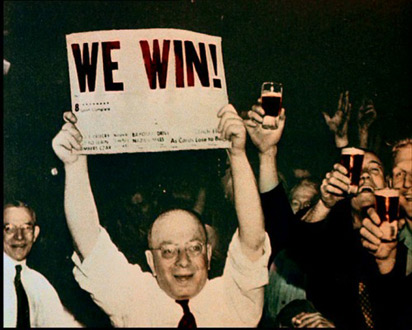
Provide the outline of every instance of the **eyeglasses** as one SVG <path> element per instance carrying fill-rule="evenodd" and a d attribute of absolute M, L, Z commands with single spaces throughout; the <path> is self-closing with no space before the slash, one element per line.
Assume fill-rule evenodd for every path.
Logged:
<path fill-rule="evenodd" d="M 393 174 L 393 186 L 397 186 L 400 184 L 404 185 L 407 176 L 408 176 L 412 177 L 412 174 L 403 170 L 395 170 Z"/>
<path fill-rule="evenodd" d="M 162 258 L 169 260 L 174 259 L 177 257 L 181 250 L 180 248 L 175 245 L 167 244 L 165 244 L 158 248 L 153 248 L 150 250 L 160 250 L 160 255 L 161 253 Z M 184 248 L 185 251 L 187 255 L 191 257 L 195 257 L 199 256 L 202 252 L 205 245 L 204 243 L 198 242 L 191 242 L 193 243 L 188 243 Z"/>
<path fill-rule="evenodd" d="M 4 230 L 5 234 L 14 234 L 19 230 L 20 230 L 25 234 L 33 233 L 34 229 L 34 224 L 28 223 L 30 224 L 25 224 L 21 226 L 17 226 L 10 224 L 8 224 L 4 225 Z"/>

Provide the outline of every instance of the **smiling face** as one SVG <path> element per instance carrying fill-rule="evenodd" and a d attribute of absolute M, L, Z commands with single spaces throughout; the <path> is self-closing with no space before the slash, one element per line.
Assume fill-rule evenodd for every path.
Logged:
<path fill-rule="evenodd" d="M 14 260 L 20 261 L 25 260 L 31 249 L 39 234 L 39 227 L 35 225 L 33 217 L 26 207 L 17 207 L 13 206 L 4 209 L 4 216 L 3 223 L 4 221 L 3 240 L 4 252 Z"/>
<path fill-rule="evenodd" d="M 396 153 L 394 158 L 392 174 L 393 176 L 393 187 L 399 189 L 400 195 L 400 200 L 399 198 L 400 205 L 404 212 L 407 218 L 408 222 L 412 223 L 412 144 L 406 144 L 398 149 Z"/>
<path fill-rule="evenodd" d="M 206 243 L 206 234 L 204 228 L 196 217 L 192 214 L 184 210 L 174 210 L 163 214 L 158 218 L 154 222 L 149 239 L 149 245 L 151 250 L 146 251 L 146 255 L 147 261 L 161 289 L 174 299 L 190 299 L 197 295 L 203 288 L 207 279 L 211 256 L 211 246 Z M 172 250 L 175 250 L 175 256 L 168 258 Z M 193 247 L 200 247 L 194 250 Z"/>

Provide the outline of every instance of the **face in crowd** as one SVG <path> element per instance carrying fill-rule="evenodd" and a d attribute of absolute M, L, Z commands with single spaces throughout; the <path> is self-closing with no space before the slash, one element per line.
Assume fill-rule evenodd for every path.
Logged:
<path fill-rule="evenodd" d="M 392 175 L 393 187 L 399 189 L 400 195 L 400 200 L 399 198 L 400 205 L 404 212 L 410 228 L 412 229 L 412 140 L 411 142 L 402 146 L 397 149 L 394 155 Z"/>
<path fill-rule="evenodd" d="M 370 152 L 365 152 L 359 184 L 358 191 L 357 195 L 352 199 L 352 205 L 355 209 L 360 210 L 364 207 L 370 206 L 375 203 L 374 190 L 381 189 L 386 187 L 383 165 L 379 158 L 374 154 Z"/>
<path fill-rule="evenodd" d="M 3 242 L 4 251 L 8 256 L 17 261 L 21 261 L 25 259 L 30 252 L 34 243 L 39 235 L 40 229 L 35 223 L 34 215 L 25 206 L 6 206 L 4 210 L 3 221 L 4 221 Z"/>
<path fill-rule="evenodd" d="M 146 255 L 147 261 L 161 289 L 174 299 L 190 299 L 197 295 L 203 288 L 208 277 L 208 273 L 212 252 L 211 246 L 207 242 L 205 230 L 197 217 L 189 212 L 184 210 L 177 209 L 164 213 L 156 219 L 149 234 L 149 246 L 150 250 L 146 251 Z"/>
<path fill-rule="evenodd" d="M 300 210 L 304 208 L 308 207 L 312 205 L 315 198 L 318 196 L 319 192 L 314 184 L 307 180 L 303 180 L 291 189 L 291 193 L 290 202 L 293 213 L 296 214 Z"/>

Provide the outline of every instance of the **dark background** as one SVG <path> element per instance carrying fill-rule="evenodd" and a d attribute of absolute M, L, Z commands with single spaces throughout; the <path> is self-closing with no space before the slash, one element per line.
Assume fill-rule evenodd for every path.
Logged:
<path fill-rule="evenodd" d="M 411 134 L 412 122 L 409 98 L 411 89 L 410 38 L 411 2 L 406 0 L 286 1 L 238 1 L 4 1 L 4 58 L 11 62 L 10 72 L 3 77 L 4 87 L 3 127 L 4 147 L 4 198 L 24 199 L 36 209 L 41 227 L 41 234 L 30 258 L 30 264 L 45 275 L 57 289 L 63 301 L 79 320 L 90 326 L 105 326 L 109 324 L 103 313 L 91 303 L 89 296 L 78 288 L 71 275 L 72 265 L 70 259 L 72 248 L 63 213 L 64 172 L 59 161 L 52 152 L 51 141 L 62 125 L 62 113 L 71 108 L 65 34 L 94 30 L 156 28 L 177 28 L 221 36 L 229 100 L 239 111 L 248 109 L 258 98 L 262 81 L 281 81 L 284 85 L 284 104 L 287 114 L 286 128 L 279 149 L 279 167 L 290 185 L 293 181 L 292 168 L 308 168 L 319 180 L 336 160 L 332 136 L 324 122 L 321 112 L 335 113 L 340 92 L 349 89 L 353 108 L 353 120 L 364 96 L 373 99 L 379 117 L 371 128 L 371 144 L 389 167 L 389 148 L 386 143 Z M 209 175 L 214 177 L 223 155 L 219 151 L 148 153 L 89 157 L 91 175 L 97 203 L 106 224 L 110 227 L 111 213 L 120 204 L 120 200 L 142 186 L 163 187 L 169 178 L 192 178 L 194 185 Z M 256 165 L 255 150 L 248 148 L 252 163 Z M 352 128 L 350 144 L 356 145 L 358 141 Z M 58 168 L 58 176 L 51 175 L 51 168 Z"/>

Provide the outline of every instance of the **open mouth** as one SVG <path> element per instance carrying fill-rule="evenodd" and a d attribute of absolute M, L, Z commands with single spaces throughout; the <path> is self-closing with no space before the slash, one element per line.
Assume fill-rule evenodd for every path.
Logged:
<path fill-rule="evenodd" d="M 405 199 L 409 202 L 412 202 L 412 194 L 404 194 Z"/>
<path fill-rule="evenodd" d="M 26 247 L 26 245 L 12 245 L 12 248 L 17 249 L 22 249 Z"/>
<path fill-rule="evenodd" d="M 174 275 L 174 276 L 176 280 L 177 281 L 181 283 L 184 283 L 192 279 L 193 278 L 193 274 L 189 275 Z"/>
<path fill-rule="evenodd" d="M 363 186 L 359 188 L 359 193 L 369 192 L 370 193 L 374 193 L 374 188 L 370 186 Z"/>

